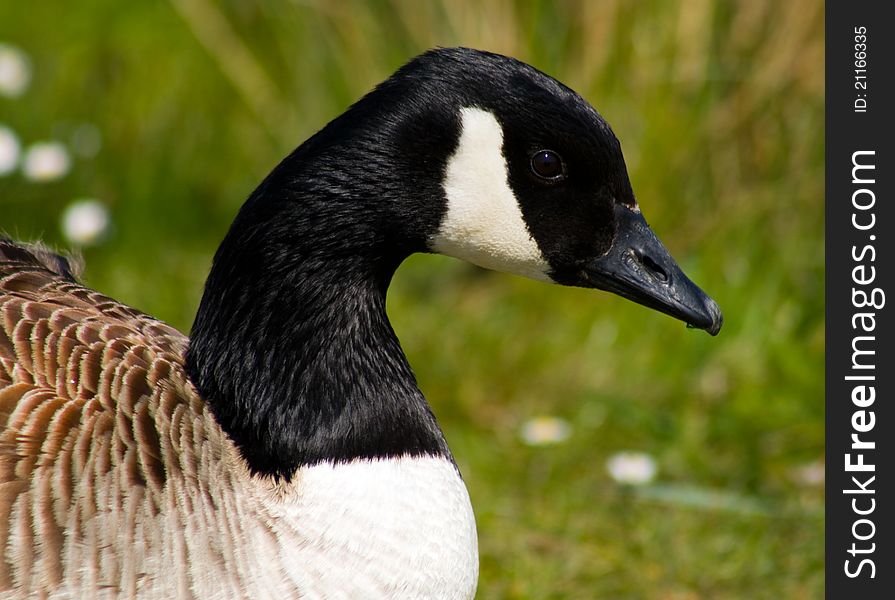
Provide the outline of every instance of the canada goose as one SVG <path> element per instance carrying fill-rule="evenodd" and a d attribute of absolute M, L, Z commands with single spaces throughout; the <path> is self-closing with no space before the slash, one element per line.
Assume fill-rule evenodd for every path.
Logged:
<path fill-rule="evenodd" d="M 478 574 L 476 529 L 468 494 L 435 418 L 420 391 L 385 313 L 385 293 L 395 269 L 412 252 L 438 252 L 498 270 L 562 284 L 608 290 L 716 334 L 723 323 L 718 306 L 686 277 L 645 223 L 632 193 L 619 143 L 603 118 L 575 92 L 524 63 L 496 54 L 458 48 L 433 50 L 418 56 L 299 147 L 273 170 L 244 204 L 216 254 L 190 338 L 154 319 L 78 284 L 67 260 L 46 251 L 0 241 L 0 473 L 0 591 L 6 596 L 190 598 L 473 598 Z"/>

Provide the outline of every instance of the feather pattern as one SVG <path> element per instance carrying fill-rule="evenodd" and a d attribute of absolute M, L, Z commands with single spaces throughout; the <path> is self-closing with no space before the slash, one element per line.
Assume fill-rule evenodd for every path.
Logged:
<path fill-rule="evenodd" d="M 74 598 L 105 594 L 114 597 L 236 598 L 331 597 L 334 590 L 380 597 L 472 597 L 477 563 L 474 521 L 464 485 L 451 461 L 435 458 L 364 462 L 365 479 L 353 464 L 304 467 L 289 483 L 251 474 L 233 443 L 224 433 L 185 375 L 182 358 L 188 339 L 168 325 L 81 286 L 32 255 L 6 253 L 0 248 L 0 546 L 0 592 Z M 380 544 L 358 544 L 382 518 L 394 522 Z M 394 567 L 404 561 L 414 565 L 417 575 L 400 574 Z"/>
<path fill-rule="evenodd" d="M 234 473 L 239 473 L 233 450 L 186 379 L 180 360 L 188 339 L 166 325 L 51 272 L 36 261 L 0 263 L 0 423 L 0 538 L 6 542 L 0 567 L 0 587 L 48 592 L 72 576 L 71 589 L 108 589 L 127 594 L 135 593 L 146 566 L 141 548 L 170 543 L 168 555 L 186 557 L 191 548 L 158 537 L 165 527 L 151 526 L 158 519 L 215 516 L 197 514 L 213 496 L 207 488 L 209 481 L 235 483 Z M 65 563 L 81 565 L 78 570 L 65 574 Z M 189 589 L 189 582 L 180 581 L 174 588 Z M 209 506 L 228 499 L 219 497 Z M 190 529 L 187 521 L 176 525 Z"/>

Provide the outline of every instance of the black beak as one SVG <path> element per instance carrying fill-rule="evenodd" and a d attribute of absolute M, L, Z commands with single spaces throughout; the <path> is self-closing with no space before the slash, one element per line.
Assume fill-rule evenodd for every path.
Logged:
<path fill-rule="evenodd" d="M 705 330 L 714 336 L 720 331 L 724 319 L 719 306 L 685 275 L 649 227 L 640 212 L 618 203 L 615 209 L 618 229 L 612 246 L 606 254 L 584 266 L 582 275 L 589 286 L 608 291 L 681 320 L 693 327 Z"/>

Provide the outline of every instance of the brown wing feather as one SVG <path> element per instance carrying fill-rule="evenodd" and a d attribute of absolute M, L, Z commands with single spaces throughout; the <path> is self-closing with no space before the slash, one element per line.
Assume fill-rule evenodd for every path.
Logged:
<path fill-rule="evenodd" d="M 142 577 L 137 554 L 126 545 L 148 547 L 158 535 L 146 527 L 161 512 L 168 518 L 189 518 L 182 505 L 192 496 L 177 490 L 198 488 L 199 449 L 220 457 L 229 446 L 184 375 L 182 358 L 188 339 L 169 326 L 76 283 L 67 264 L 0 240 L 0 589 L 45 595 L 64 583 L 69 589 L 108 590 L 124 594 L 134 593 Z"/>

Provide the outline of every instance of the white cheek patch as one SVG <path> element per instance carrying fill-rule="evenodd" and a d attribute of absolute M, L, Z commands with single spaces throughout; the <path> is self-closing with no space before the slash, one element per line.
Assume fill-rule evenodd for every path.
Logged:
<path fill-rule="evenodd" d="M 549 266 L 536 242 L 529 233 L 516 198 L 508 182 L 508 170 L 502 151 L 503 136 L 501 127 L 492 113 L 478 108 L 461 108 L 462 131 L 456 151 L 449 159 L 443 184 L 447 203 L 447 210 L 438 232 L 431 241 L 431 248 L 438 253 L 462 259 L 482 267 L 525 276 L 536 280 L 549 281 Z"/>

